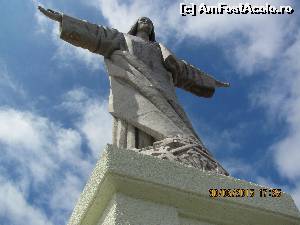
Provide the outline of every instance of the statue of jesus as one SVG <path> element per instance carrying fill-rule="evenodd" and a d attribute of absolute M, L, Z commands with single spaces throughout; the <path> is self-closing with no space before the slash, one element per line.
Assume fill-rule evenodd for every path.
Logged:
<path fill-rule="evenodd" d="M 93 24 L 49 9 L 45 9 L 39 6 L 39 10 L 46 16 L 60 24 L 60 38 L 75 46 L 87 49 L 93 53 L 103 55 L 109 76 L 110 82 L 109 111 L 113 117 L 113 144 L 121 149 L 130 149 L 150 151 L 152 155 L 160 155 L 164 158 L 173 159 L 206 170 L 214 171 L 221 174 L 229 174 L 213 158 L 211 154 L 204 146 L 194 129 L 183 109 L 179 104 L 175 91 L 175 87 L 181 88 L 201 97 L 212 97 L 216 87 L 229 87 L 228 83 L 220 82 L 197 68 L 182 60 L 177 59 L 169 50 L 160 43 L 156 42 L 153 22 L 147 17 L 140 17 L 127 34 L 122 33 L 115 29 Z M 193 155 L 193 160 L 187 156 Z"/>

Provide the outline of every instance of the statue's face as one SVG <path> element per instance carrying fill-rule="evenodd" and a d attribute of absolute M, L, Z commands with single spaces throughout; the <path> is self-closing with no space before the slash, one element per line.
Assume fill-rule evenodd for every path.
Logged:
<path fill-rule="evenodd" d="M 137 31 L 143 31 L 149 34 L 150 36 L 150 34 L 153 29 L 153 24 L 151 20 L 149 18 L 145 17 L 142 17 L 138 19 L 138 24 Z"/>

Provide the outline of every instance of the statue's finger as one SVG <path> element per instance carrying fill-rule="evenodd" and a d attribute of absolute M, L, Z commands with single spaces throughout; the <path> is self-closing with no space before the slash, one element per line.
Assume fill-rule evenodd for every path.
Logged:
<path fill-rule="evenodd" d="M 46 11 L 43 7 L 39 5 L 38 8 L 42 13 L 45 13 Z"/>
<path fill-rule="evenodd" d="M 57 12 L 50 9 L 47 9 L 47 10 L 40 6 L 38 6 L 38 9 L 46 16 L 51 19 L 56 21 L 61 22 L 61 14 Z"/>
<path fill-rule="evenodd" d="M 216 86 L 219 87 L 228 87 L 231 85 L 227 82 L 221 82 L 217 80 L 216 81 Z"/>
<path fill-rule="evenodd" d="M 48 17 L 51 17 L 52 13 L 40 6 L 38 8 L 42 13 Z"/>
<path fill-rule="evenodd" d="M 224 87 L 230 87 L 230 83 L 226 83 L 228 82 L 224 83 Z"/>

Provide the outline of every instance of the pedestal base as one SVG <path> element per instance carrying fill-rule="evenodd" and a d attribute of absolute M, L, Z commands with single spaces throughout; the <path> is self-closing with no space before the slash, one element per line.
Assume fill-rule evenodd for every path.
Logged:
<path fill-rule="evenodd" d="M 289 194 L 283 193 L 281 197 L 276 198 L 259 196 L 259 190 L 265 187 L 230 177 L 202 171 L 179 163 L 160 159 L 127 150 L 116 149 L 112 146 L 108 145 L 92 174 L 69 220 L 69 225 L 187 225 L 288 225 L 300 224 L 300 214 Z M 220 189 L 254 189 L 255 197 L 228 197 L 210 198 L 208 190 L 213 188 Z"/>

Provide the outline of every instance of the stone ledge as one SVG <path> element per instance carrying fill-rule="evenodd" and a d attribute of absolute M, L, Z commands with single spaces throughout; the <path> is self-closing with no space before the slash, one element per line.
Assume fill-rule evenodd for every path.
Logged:
<path fill-rule="evenodd" d="M 128 150 L 121 150 L 108 145 L 92 174 L 74 209 L 69 221 L 69 225 L 97 225 L 101 216 L 111 200 L 118 192 L 135 199 L 139 199 L 169 206 L 176 208 L 179 216 L 196 220 L 208 222 L 213 224 L 248 225 L 252 224 L 293 225 L 300 224 L 300 214 L 290 195 L 285 193 L 279 198 L 261 198 L 257 194 L 252 198 L 221 198 L 213 199 L 209 197 L 208 189 L 213 188 L 235 188 L 254 189 L 258 194 L 258 189 L 266 187 L 230 177 L 207 172 L 203 172 L 191 167 L 188 167 L 179 163 L 165 160 L 161 160 L 154 157 L 141 154 Z"/>

